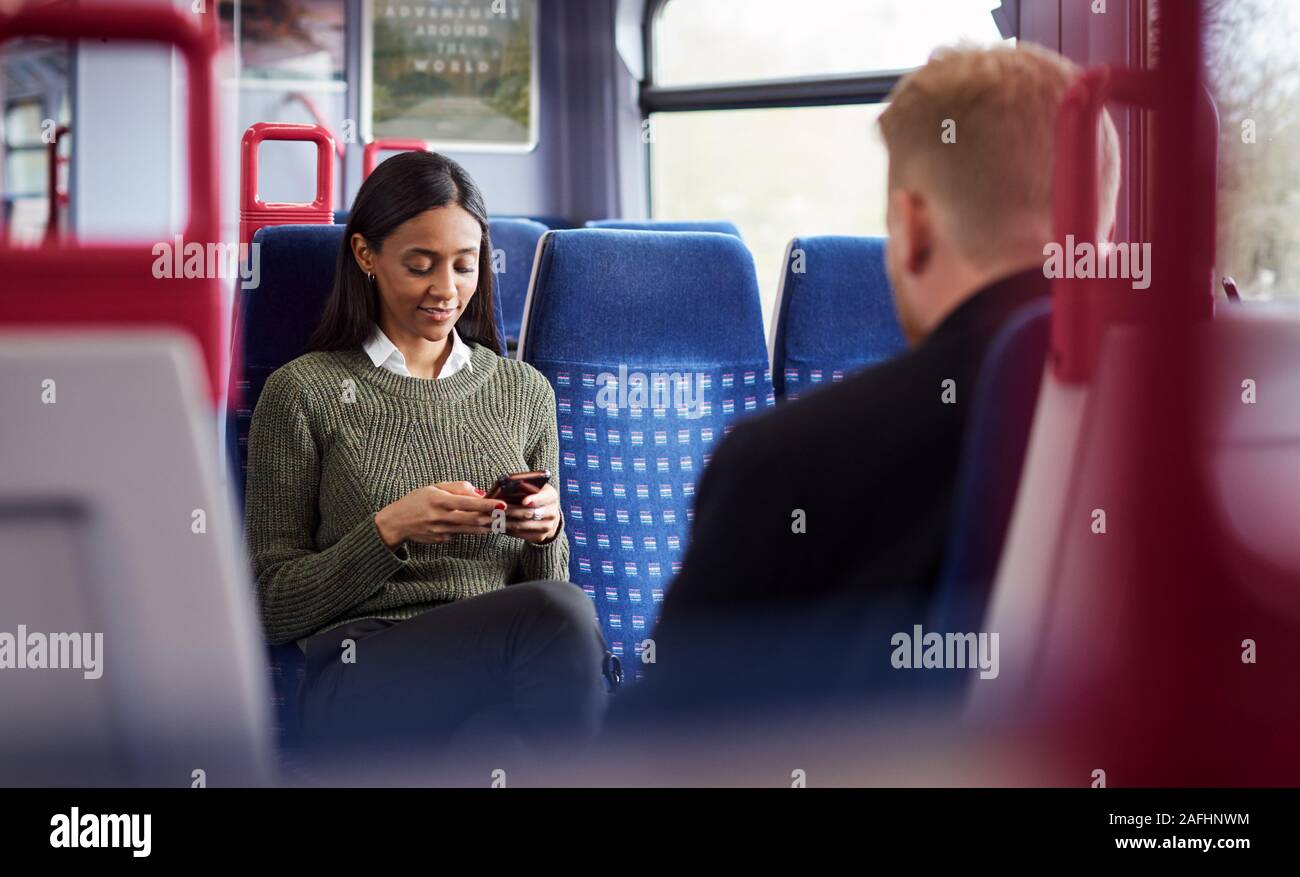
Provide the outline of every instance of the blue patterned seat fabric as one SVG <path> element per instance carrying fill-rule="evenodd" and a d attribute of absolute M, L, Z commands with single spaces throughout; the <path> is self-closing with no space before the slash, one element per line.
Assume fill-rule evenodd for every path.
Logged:
<path fill-rule="evenodd" d="M 884 263 L 884 238 L 823 236 L 793 239 L 787 250 L 783 277 L 774 314 L 775 325 L 772 334 L 772 364 L 776 394 L 784 400 L 793 400 L 819 385 L 837 382 L 855 371 L 894 356 L 906 347 L 896 314 Z"/>
<path fill-rule="evenodd" d="M 548 229 L 540 223 L 524 219 L 492 218 L 490 222 L 490 235 L 493 248 L 493 262 L 496 275 L 498 298 L 503 315 L 505 341 L 510 347 L 516 345 L 521 328 L 522 317 L 538 242 Z"/>
<path fill-rule="evenodd" d="M 555 477 L 571 546 L 570 577 L 592 598 L 610 650 L 640 677 L 640 648 L 654 627 L 660 603 L 681 565 L 689 533 L 695 489 L 713 451 L 736 420 L 774 405 L 752 258 L 739 238 L 718 234 L 585 230 L 552 232 L 545 237 L 529 301 L 520 355 L 546 375 L 556 393 L 561 463 Z"/>

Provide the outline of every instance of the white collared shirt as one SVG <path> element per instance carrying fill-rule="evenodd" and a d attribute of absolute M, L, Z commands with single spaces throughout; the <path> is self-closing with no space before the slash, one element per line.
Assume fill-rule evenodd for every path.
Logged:
<path fill-rule="evenodd" d="M 376 325 L 370 339 L 364 344 L 364 349 L 375 366 L 384 368 L 393 373 L 407 377 L 412 377 L 407 367 L 404 355 Z M 438 379 L 448 378 L 463 369 L 472 369 L 472 350 L 459 336 L 453 327 L 450 335 L 452 349 L 438 375 Z"/>

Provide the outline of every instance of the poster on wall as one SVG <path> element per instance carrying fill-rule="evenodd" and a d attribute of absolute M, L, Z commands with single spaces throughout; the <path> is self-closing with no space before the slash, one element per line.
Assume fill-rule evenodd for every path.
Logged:
<path fill-rule="evenodd" d="M 421 139 L 435 148 L 493 151 L 529 151 L 537 144 L 536 34 L 534 0 L 367 0 L 362 62 L 364 78 L 362 119 L 369 127 L 361 133 L 368 138 Z"/>

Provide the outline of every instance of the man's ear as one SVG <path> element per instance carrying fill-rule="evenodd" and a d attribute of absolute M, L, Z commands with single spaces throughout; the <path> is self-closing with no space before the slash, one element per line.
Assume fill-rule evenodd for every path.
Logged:
<path fill-rule="evenodd" d="M 916 193 L 900 188 L 890 194 L 890 207 L 893 219 L 890 230 L 891 244 L 897 244 L 896 266 L 909 274 L 918 274 L 923 272 L 931 259 L 933 243 L 933 217 L 924 199 Z"/>
<path fill-rule="evenodd" d="M 366 273 L 373 273 L 374 267 L 374 256 L 373 252 L 362 235 L 354 233 L 351 238 L 350 243 L 353 255 L 362 271 Z"/>

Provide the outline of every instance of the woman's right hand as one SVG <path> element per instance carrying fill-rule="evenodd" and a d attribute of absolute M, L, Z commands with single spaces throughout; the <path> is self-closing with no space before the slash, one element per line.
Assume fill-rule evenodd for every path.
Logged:
<path fill-rule="evenodd" d="M 416 489 L 376 513 L 375 522 L 382 540 L 391 549 L 396 549 L 402 542 L 435 543 L 445 542 L 454 534 L 485 534 L 490 532 L 493 510 L 507 508 L 502 500 L 486 499 L 481 491 L 467 481 L 441 483 Z"/>

